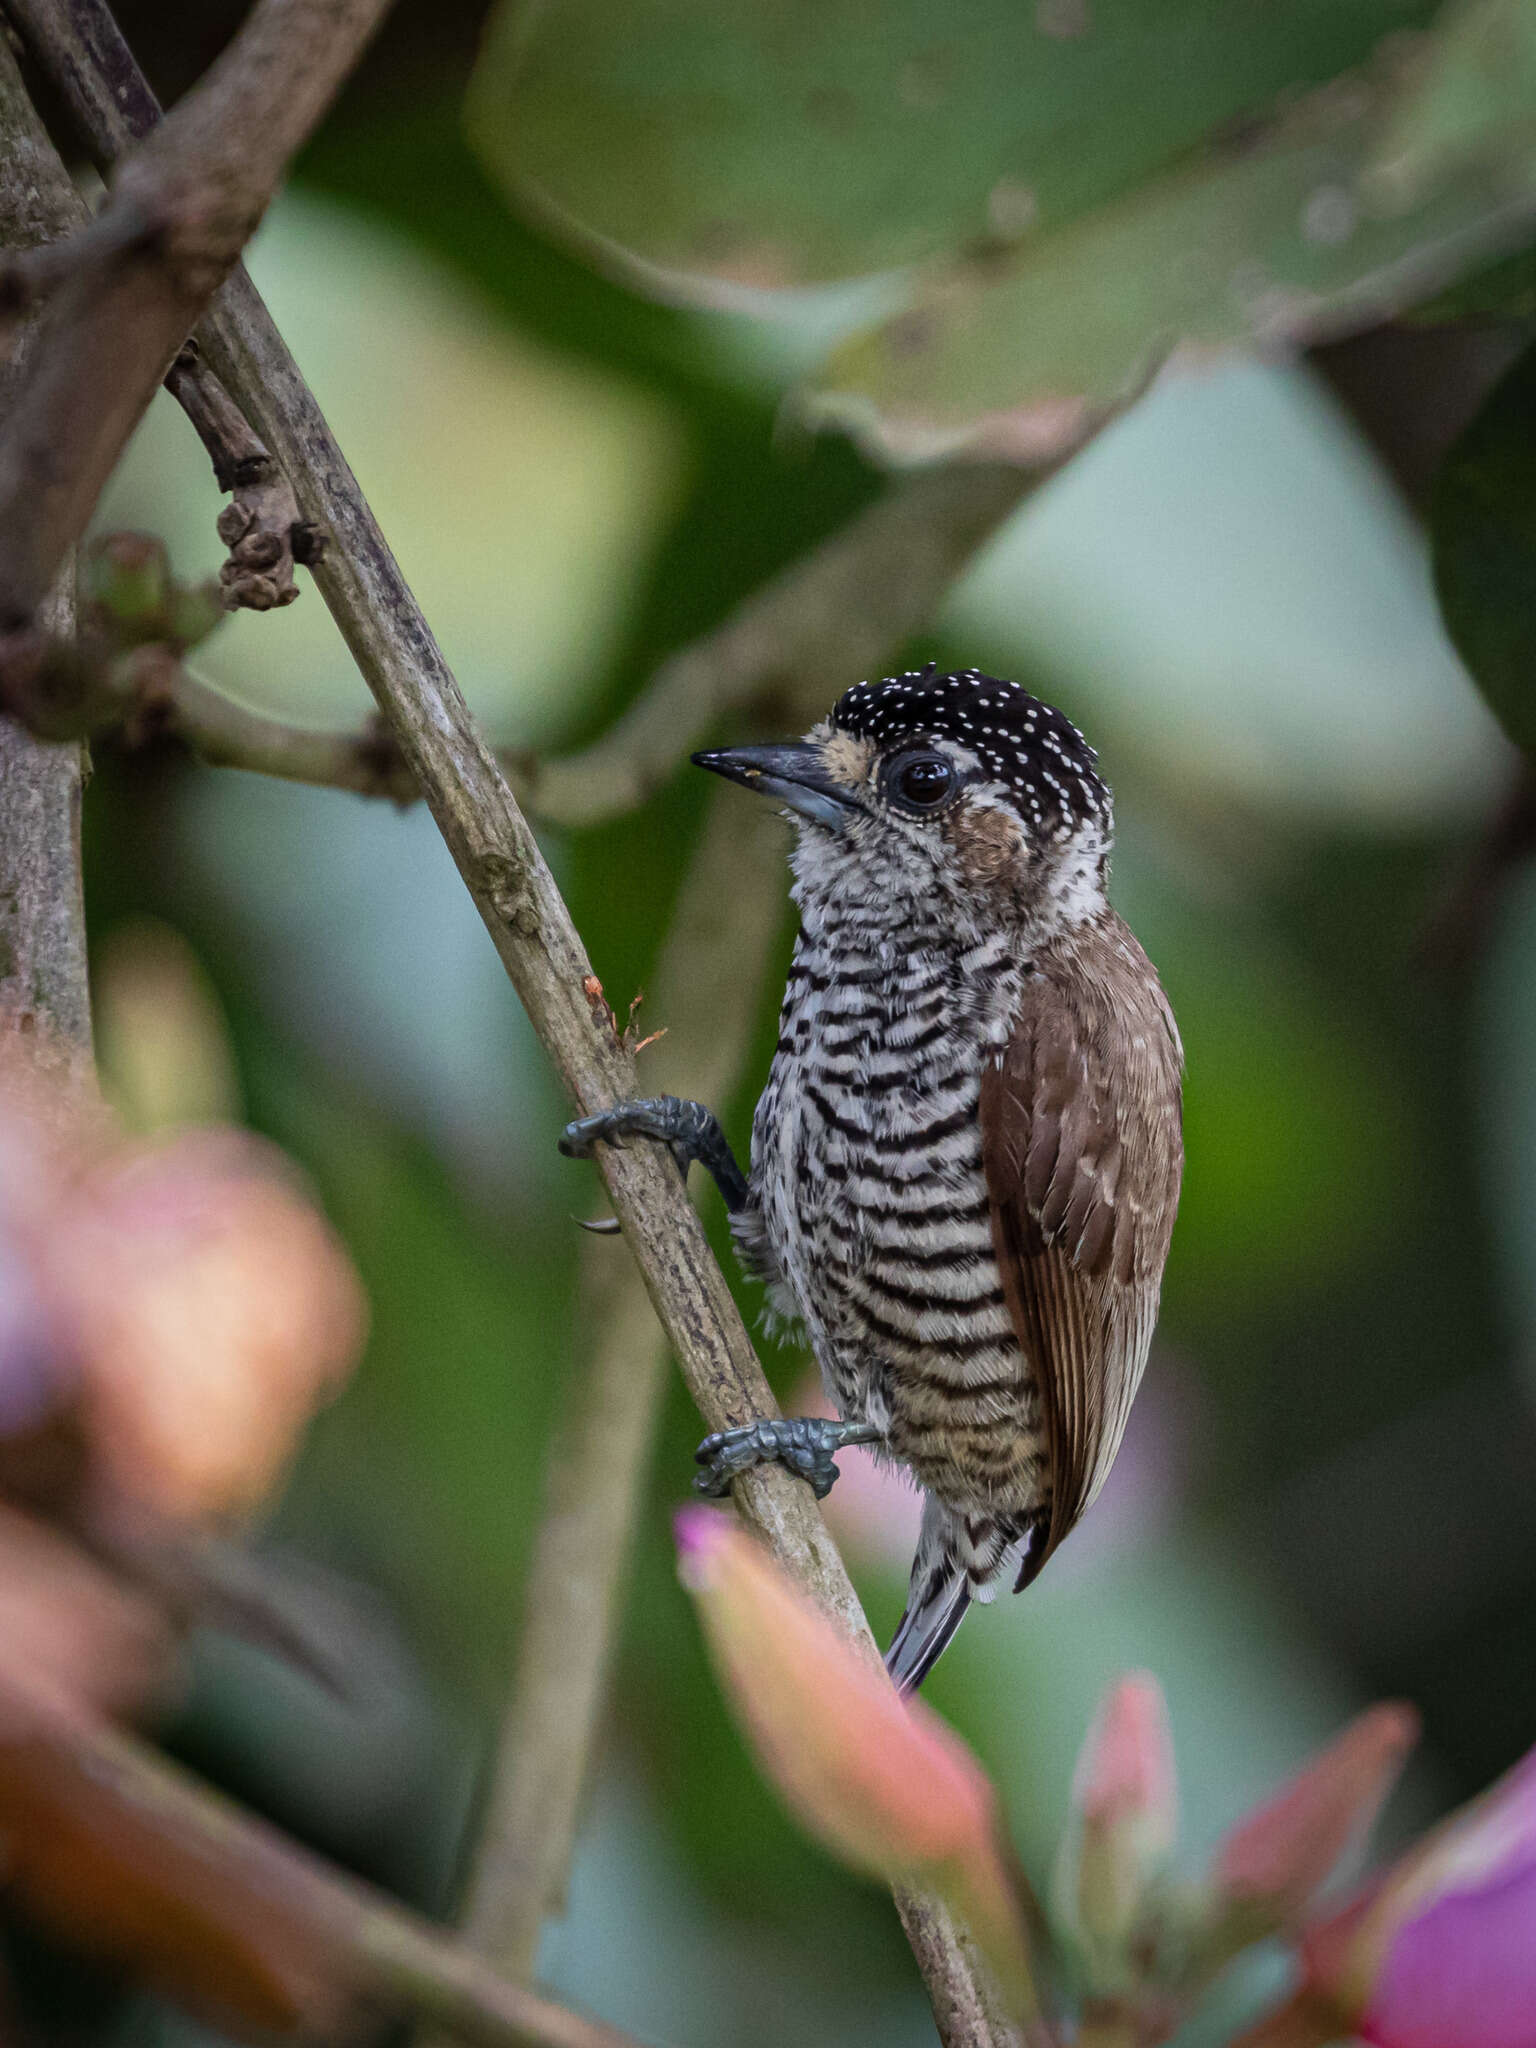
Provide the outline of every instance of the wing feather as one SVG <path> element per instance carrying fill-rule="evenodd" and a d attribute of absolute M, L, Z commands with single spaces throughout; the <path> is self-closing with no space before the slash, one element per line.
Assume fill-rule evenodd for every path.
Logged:
<path fill-rule="evenodd" d="M 1149 1347 L 1182 1174 L 1180 1075 L 1182 1056 L 1176 1028 L 1152 966 L 1124 924 L 1112 914 L 1036 959 L 1007 1049 L 982 1082 L 981 1121 L 994 1241 L 1006 1297 L 1021 1347 L 1038 1375 L 1047 1426 L 1053 1515 L 1041 1562 L 1076 1522 L 1109 1472 Z"/>

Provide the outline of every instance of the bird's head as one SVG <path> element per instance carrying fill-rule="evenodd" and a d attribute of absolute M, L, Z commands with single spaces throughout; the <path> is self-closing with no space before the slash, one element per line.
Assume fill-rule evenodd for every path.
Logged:
<path fill-rule="evenodd" d="M 794 864 L 802 907 L 810 916 L 833 903 L 877 918 L 883 928 L 928 927 L 949 919 L 968 936 L 1006 923 L 1036 941 L 1101 911 L 1113 820 L 1110 792 L 1098 774 L 1096 754 L 1066 717 L 1013 683 L 969 671 L 943 675 L 930 668 L 853 686 L 800 742 L 699 753 L 694 762 L 783 802 L 799 830 Z"/>

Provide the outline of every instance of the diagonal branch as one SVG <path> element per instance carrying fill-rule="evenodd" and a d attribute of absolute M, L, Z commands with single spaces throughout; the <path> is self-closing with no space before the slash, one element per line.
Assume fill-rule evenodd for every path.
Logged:
<path fill-rule="evenodd" d="M 999 464 L 956 464 L 920 471 L 896 483 L 880 500 L 741 604 L 723 626 L 668 659 L 633 705 L 596 744 L 568 757 L 527 764 L 521 793 L 533 814 L 569 825 L 596 824 L 638 806 L 672 775 L 693 744 L 728 711 L 749 706 L 797 730 L 925 623 L 965 563 L 1042 480 L 1042 474 Z"/>
<path fill-rule="evenodd" d="M 517 1665 L 462 1921 L 468 1940 L 520 1981 L 531 1979 L 543 1921 L 563 1902 L 588 1763 L 596 1735 L 618 1595 L 632 1553 L 632 1530 L 664 1382 L 666 1354 L 640 1274 L 612 1243 L 588 1243 L 580 1291 L 586 1328 L 549 1462 L 545 1508 L 529 1576 Z M 675 1089 L 715 1103 L 726 1099 L 739 1073 L 770 945 L 787 903 L 781 849 L 743 824 L 729 792 L 719 793 L 689 867 L 646 1011 L 666 1032 L 645 1066 L 647 1089 Z"/>
<path fill-rule="evenodd" d="M 246 2038 L 346 2039 L 375 2014 L 425 2018 L 479 2048 L 638 2048 L 632 2038 L 515 1985 L 413 1913 L 342 1873 L 84 1711 L 0 1671 L 0 1820 L 7 1845 L 6 1896 L 66 1940 L 128 1965 L 181 2004 L 211 2014 Z"/>
<path fill-rule="evenodd" d="M 78 245 L 89 258 L 57 288 L 43 316 L 39 337 L 0 435 L 0 627 L 29 626 L 69 548 L 80 538 L 110 471 L 173 359 L 257 224 L 295 150 L 310 132 L 384 11 L 386 0 L 260 0 L 229 46 L 167 120 L 122 162 L 106 206 Z"/>

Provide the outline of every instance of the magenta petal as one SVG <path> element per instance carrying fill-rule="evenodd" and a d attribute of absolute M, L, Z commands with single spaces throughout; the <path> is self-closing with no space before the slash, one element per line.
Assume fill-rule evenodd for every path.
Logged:
<path fill-rule="evenodd" d="M 1399 1928 L 1389 1943 L 1358 2032 L 1380 2048 L 1536 2048 L 1536 1842 L 1516 1861 L 1460 1890 L 1446 1892 Z"/>

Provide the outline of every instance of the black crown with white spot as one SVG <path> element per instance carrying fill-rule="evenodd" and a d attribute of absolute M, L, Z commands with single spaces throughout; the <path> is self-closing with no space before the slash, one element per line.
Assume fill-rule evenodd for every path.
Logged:
<path fill-rule="evenodd" d="M 873 741 L 879 748 L 944 739 L 974 752 L 986 773 L 1007 787 L 1035 838 L 1068 839 L 1087 823 L 1097 824 L 1107 840 L 1113 818 L 1110 791 L 1097 772 L 1097 754 L 1069 719 L 1016 684 L 971 670 L 941 675 L 933 663 L 923 670 L 850 687 L 829 714 L 833 727 Z"/>

